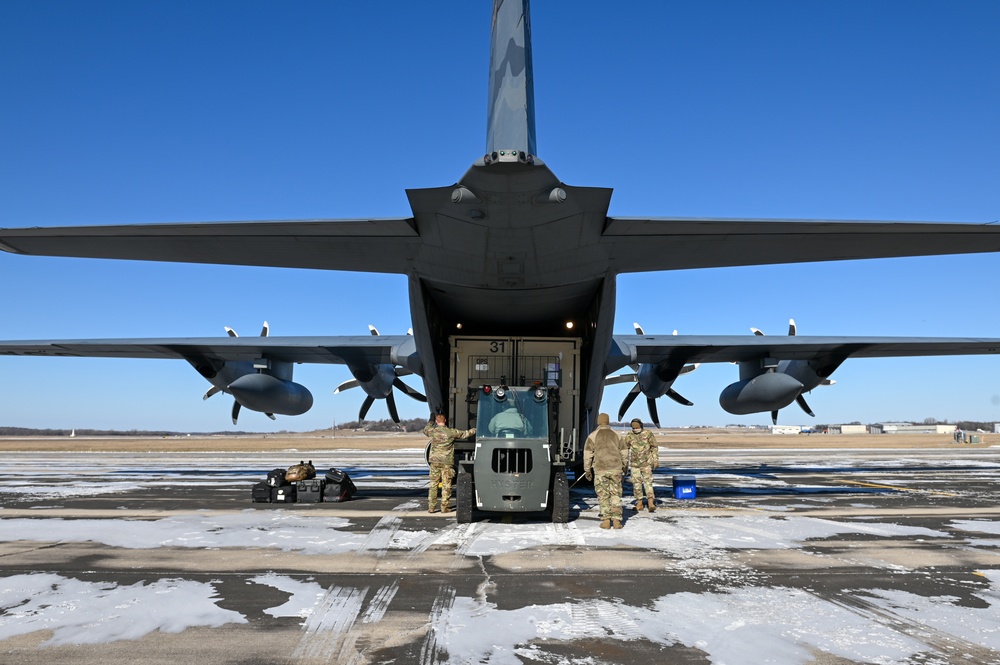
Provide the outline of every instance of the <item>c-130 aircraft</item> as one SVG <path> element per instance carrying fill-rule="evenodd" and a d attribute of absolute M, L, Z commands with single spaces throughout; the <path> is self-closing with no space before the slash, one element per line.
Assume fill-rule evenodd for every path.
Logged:
<path fill-rule="evenodd" d="M 14 229 L 0 229 L 0 249 L 20 254 L 384 272 L 407 275 L 413 336 L 255 337 L 0 342 L 0 354 L 185 359 L 213 385 L 211 391 L 234 396 L 234 420 L 241 407 L 269 414 L 298 415 L 311 408 L 311 393 L 292 379 L 295 362 L 345 364 L 369 398 L 389 400 L 401 374 L 419 375 L 431 411 L 444 411 L 458 427 L 480 426 L 479 401 L 514 394 L 551 404 L 548 442 L 559 450 L 549 456 L 574 463 L 581 438 L 593 427 L 607 377 L 629 366 L 656 422 L 655 398 L 675 394 L 672 383 L 693 363 L 738 362 L 740 379 L 723 390 L 719 402 L 730 413 L 778 412 L 808 391 L 824 382 L 848 358 L 997 353 L 1000 339 L 761 336 L 613 335 L 616 275 L 634 272 L 817 261 L 1000 251 L 1000 228 L 977 224 L 608 217 L 611 189 L 570 186 L 558 180 L 536 153 L 529 1 L 495 0 L 493 10 L 486 151 L 453 186 L 407 191 L 413 216 L 395 219 L 206 223 Z M 375 267 L 366 259 L 375 252 L 383 258 Z"/>

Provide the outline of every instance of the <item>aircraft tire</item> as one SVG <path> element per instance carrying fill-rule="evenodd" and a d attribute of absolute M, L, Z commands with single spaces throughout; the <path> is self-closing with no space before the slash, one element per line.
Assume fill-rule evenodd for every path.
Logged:
<path fill-rule="evenodd" d="M 473 516 L 473 474 L 460 469 L 456 478 L 456 519 L 457 523 L 471 523 Z"/>
<path fill-rule="evenodd" d="M 569 490 L 565 472 L 559 471 L 554 474 L 552 488 L 551 510 L 553 523 L 567 523 L 569 518 Z"/>

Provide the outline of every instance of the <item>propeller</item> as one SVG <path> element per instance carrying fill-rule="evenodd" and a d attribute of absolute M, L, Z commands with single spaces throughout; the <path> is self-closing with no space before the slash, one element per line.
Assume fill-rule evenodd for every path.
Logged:
<path fill-rule="evenodd" d="M 356 387 L 361 387 L 367 395 L 359 411 L 359 421 L 363 421 L 370 408 L 374 403 L 376 399 L 385 399 L 390 416 L 395 423 L 400 423 L 392 388 L 396 388 L 416 401 L 427 402 L 427 397 L 402 381 L 400 377 L 414 374 L 410 370 L 389 364 L 382 364 L 377 366 L 372 379 L 368 381 L 361 381 L 357 379 L 352 379 L 342 383 L 335 389 L 334 394 Z M 374 336 L 378 336 L 379 332 L 374 326 L 369 325 L 369 331 Z M 412 328 L 406 334 L 413 335 Z"/>
<path fill-rule="evenodd" d="M 811 417 L 815 417 L 815 415 L 805 400 L 803 395 L 800 393 L 795 400 L 802 410 Z M 795 336 L 797 332 L 797 327 L 794 319 L 789 318 L 788 336 Z M 817 382 L 817 385 L 832 385 L 837 383 L 833 380 L 825 378 Z M 768 371 L 780 371 L 791 374 L 787 370 L 792 365 L 788 364 Z M 764 332 L 757 328 L 751 327 L 753 334 L 757 336 L 765 336 Z M 777 424 L 778 411 L 774 409 L 771 413 L 773 424 Z M 791 361 L 794 362 L 803 362 L 801 361 Z"/>
<path fill-rule="evenodd" d="M 605 385 L 611 385 L 631 382 L 635 384 L 625 397 L 619 409 L 618 420 L 622 420 L 627 410 L 641 393 L 646 396 L 647 408 L 651 421 L 656 427 L 660 427 L 656 402 L 656 398 L 665 395 L 679 404 L 686 406 L 693 406 L 692 402 L 683 397 L 672 388 L 672 384 L 677 377 L 695 370 L 700 364 L 685 365 L 676 373 L 668 371 L 665 376 L 662 370 L 658 371 L 658 365 L 645 363 L 641 364 L 633 363 L 629 365 L 633 372 L 609 377 L 605 381 Z M 634 328 L 637 335 L 645 335 L 644 331 L 638 323 L 633 323 Z M 672 334 L 677 336 L 678 332 L 674 330 Z"/>
<path fill-rule="evenodd" d="M 239 401 L 234 399 L 231 415 L 233 424 L 236 426 L 242 406 Z M 223 392 L 223 388 L 214 385 L 203 395 L 203 400 L 206 400 L 219 392 Z M 261 337 L 268 337 L 269 333 L 269 325 L 267 321 L 264 321 L 260 334 Z M 238 333 L 231 327 L 225 325 L 224 329 L 230 337 L 239 337 Z M 265 413 L 271 420 L 277 420 L 273 413 Z"/>

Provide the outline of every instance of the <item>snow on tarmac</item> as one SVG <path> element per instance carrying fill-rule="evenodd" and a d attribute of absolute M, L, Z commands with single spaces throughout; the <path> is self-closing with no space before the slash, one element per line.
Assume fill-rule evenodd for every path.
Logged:
<path fill-rule="evenodd" d="M 495 665 L 568 662 L 556 646 L 587 639 L 687 647 L 699 650 L 714 665 L 775 662 L 795 665 L 816 662 L 818 652 L 860 663 L 944 663 L 947 656 L 923 641 L 939 633 L 1000 652 L 1000 570 L 981 570 L 986 585 L 974 593 L 976 603 L 950 596 L 921 596 L 907 591 L 874 587 L 843 589 L 831 597 L 779 585 L 771 586 L 750 575 L 716 578 L 707 590 L 671 593 L 634 605 L 615 598 L 567 598 L 556 603 L 513 607 L 509 598 L 501 606 L 486 592 L 473 597 L 452 594 L 427 618 L 431 636 L 428 663 L 488 663 Z M 737 566 L 734 551 L 798 549 L 812 541 L 854 534 L 886 538 L 909 537 L 943 539 L 961 546 L 996 547 L 1000 522 L 983 519 L 954 520 L 938 530 L 859 518 L 834 520 L 767 511 L 702 514 L 665 511 L 631 517 L 622 531 L 598 529 L 594 496 L 576 497 L 582 515 L 570 524 L 449 523 L 431 531 L 404 529 L 406 522 L 389 515 L 371 530 L 359 529 L 350 519 L 325 516 L 321 519 L 291 511 L 198 512 L 152 520 L 120 519 L 0 518 L 0 542 L 23 541 L 95 542 L 117 548 L 260 548 L 297 553 L 305 557 L 341 554 L 377 558 L 389 552 L 454 548 L 455 557 L 488 557 L 543 547 L 630 548 L 662 553 L 665 572 L 702 580 L 709 570 Z M 247 623 L 252 618 L 220 607 L 217 584 L 172 577 L 118 585 L 89 574 L 86 581 L 47 572 L 0 577 L 0 640 L 39 631 L 50 631 L 46 646 L 137 640 L 150 633 Z M 268 616 L 298 618 L 306 630 L 363 630 L 392 610 L 397 587 L 326 587 L 311 576 L 269 573 L 247 577 L 245 583 L 280 590 L 287 598 L 259 611 Z M 112 482 L 49 483 L 28 478 L 0 486 L 0 495 L 54 499 L 110 492 L 126 493 L 164 481 L 162 476 L 122 473 Z M 370 482 L 395 486 L 401 479 L 389 472 L 369 475 Z M 747 481 L 762 487 L 784 483 L 781 479 L 757 478 Z M 426 479 L 406 474 L 402 482 L 426 484 Z M 412 500 L 395 510 L 413 510 L 421 504 Z M 236 487 L 247 479 L 235 474 L 229 479 Z M 202 481 L 184 478 L 184 485 Z"/>

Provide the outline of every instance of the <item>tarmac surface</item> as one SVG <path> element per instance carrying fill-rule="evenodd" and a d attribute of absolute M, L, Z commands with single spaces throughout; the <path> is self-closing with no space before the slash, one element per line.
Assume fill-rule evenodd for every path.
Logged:
<path fill-rule="evenodd" d="M 596 496 L 581 484 L 572 489 L 570 524 L 552 525 L 544 514 L 510 516 L 478 515 L 473 524 L 457 525 L 452 515 L 426 513 L 427 473 L 422 449 L 308 451 L 317 468 L 342 467 L 358 485 L 357 497 L 345 503 L 251 504 L 249 488 L 270 470 L 299 462 L 300 452 L 5 452 L 0 465 L 0 664 L 210 663 L 227 665 L 337 663 L 819 663 L 1000 663 L 1000 449 L 951 447 L 917 449 L 663 450 L 657 475 L 658 511 L 635 513 L 628 482 L 624 530 L 599 530 Z M 697 477 L 697 498 L 674 500 L 670 480 L 679 473 Z"/>

